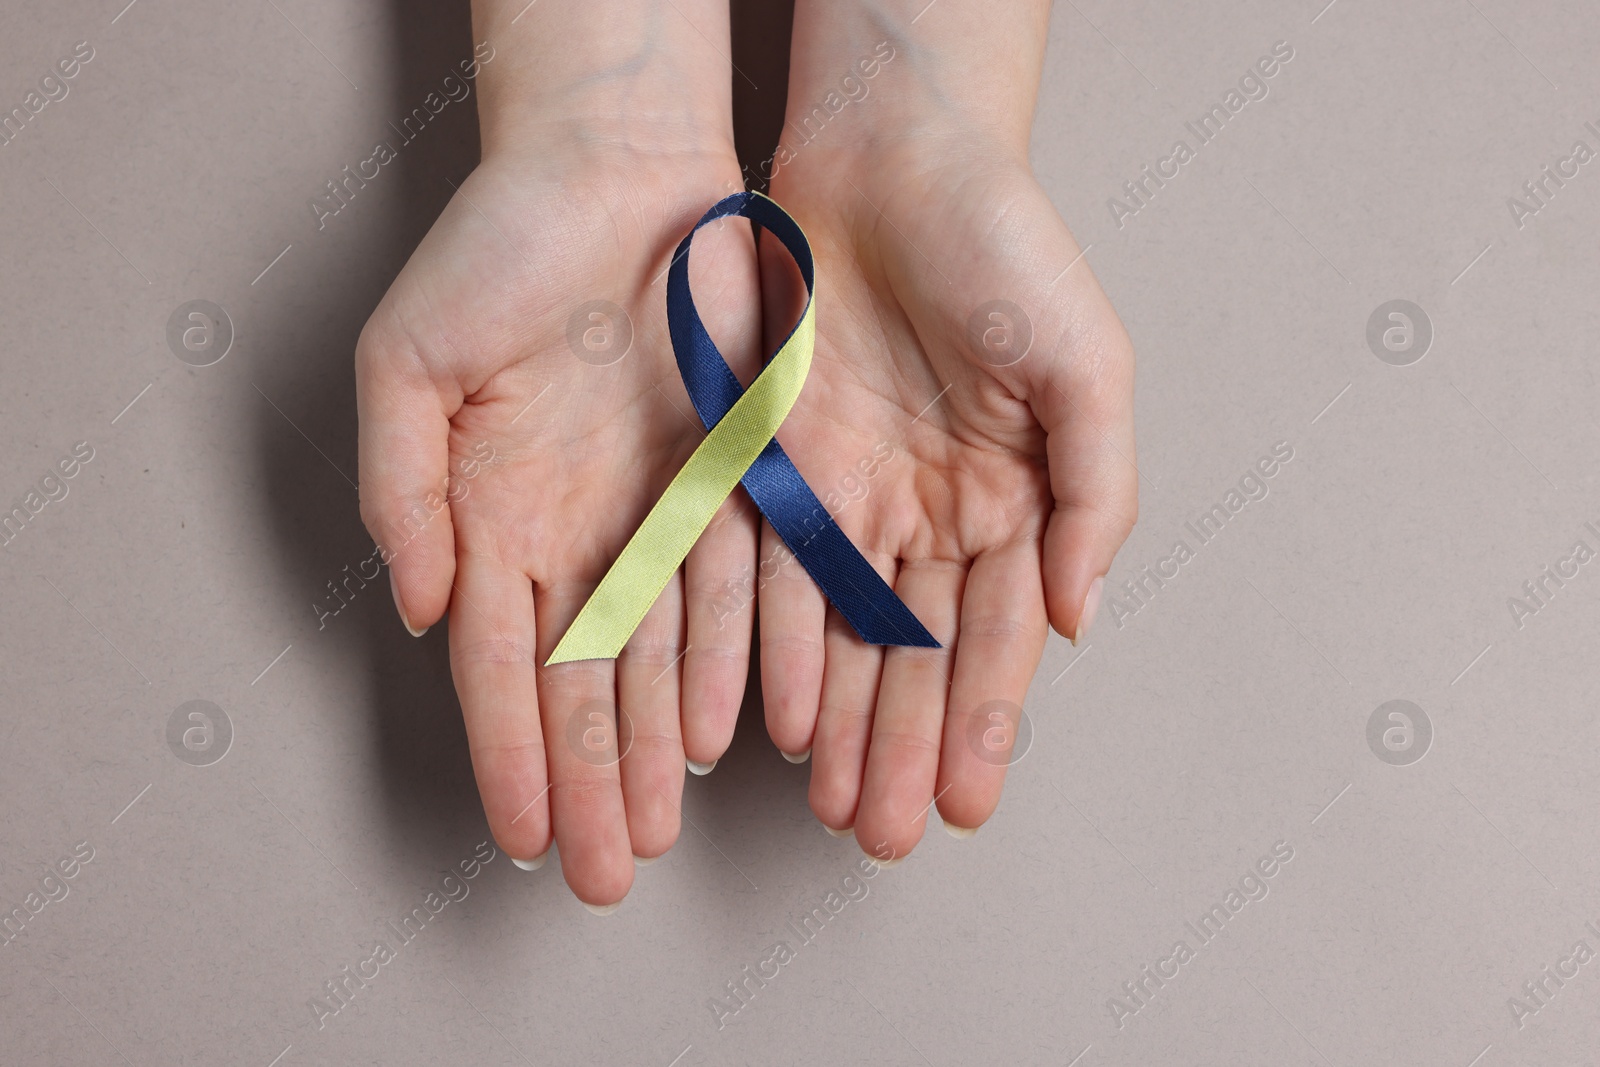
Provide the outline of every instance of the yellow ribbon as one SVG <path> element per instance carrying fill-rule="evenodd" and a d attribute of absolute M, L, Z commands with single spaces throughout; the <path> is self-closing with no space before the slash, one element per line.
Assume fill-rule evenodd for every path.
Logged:
<path fill-rule="evenodd" d="M 787 342 L 697 448 L 636 531 L 548 659 L 546 665 L 617 656 L 724 501 L 775 434 L 797 400 L 812 361 L 815 333 L 812 303 L 808 302 L 803 316 Z"/>

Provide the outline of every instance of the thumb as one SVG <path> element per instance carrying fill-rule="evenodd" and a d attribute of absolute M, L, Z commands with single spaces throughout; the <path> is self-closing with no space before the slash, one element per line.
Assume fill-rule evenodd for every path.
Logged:
<path fill-rule="evenodd" d="M 1057 358 L 1033 365 L 1028 400 L 1047 437 L 1047 457 L 1054 508 L 1046 529 L 1043 553 L 1045 595 L 1052 628 L 1077 644 L 1088 631 L 1100 604 L 1104 576 L 1137 519 L 1138 489 L 1133 420 L 1134 355 L 1126 330 L 1087 270 L 1062 299 L 1073 310 Z"/>
<path fill-rule="evenodd" d="M 459 407 L 459 397 L 449 401 L 410 346 L 396 341 L 369 322 L 358 342 L 356 352 L 360 501 L 361 517 L 390 570 L 391 585 L 400 619 L 412 636 L 420 636 L 443 616 L 450 599 L 455 567 L 454 537 L 448 480 L 449 416 L 446 406 Z"/>

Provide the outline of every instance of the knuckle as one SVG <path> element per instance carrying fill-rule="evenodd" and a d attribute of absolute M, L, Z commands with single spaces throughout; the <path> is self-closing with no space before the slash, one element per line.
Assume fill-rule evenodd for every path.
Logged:
<path fill-rule="evenodd" d="M 681 747 L 679 736 L 673 732 L 658 730 L 643 731 L 635 730 L 631 736 L 629 747 L 629 756 L 637 755 L 647 761 L 677 755 Z"/>
<path fill-rule="evenodd" d="M 872 739 L 872 746 L 876 753 L 882 747 L 882 755 L 891 759 L 898 754 L 925 758 L 932 755 L 936 761 L 941 749 L 941 741 L 938 736 L 897 729 L 880 729 L 874 732 Z"/>
<path fill-rule="evenodd" d="M 530 642 L 498 633 L 493 635 L 463 643 L 454 650 L 454 658 L 463 667 L 504 664 L 534 664 L 534 651 Z"/>
<path fill-rule="evenodd" d="M 838 731 L 846 735 L 862 733 L 869 728 L 874 716 L 874 710 L 870 702 L 846 703 L 834 701 L 824 701 L 819 708 L 819 722 L 826 723 L 830 731 Z"/>
<path fill-rule="evenodd" d="M 1108 530 L 1119 542 L 1126 539 L 1136 525 L 1138 517 L 1138 501 L 1136 493 L 1126 494 L 1126 499 L 1118 499 L 1111 503 L 1094 508 L 1094 512 Z"/>
<path fill-rule="evenodd" d="M 960 631 L 961 638 L 996 638 L 1006 641 L 1018 641 L 1037 638 L 1043 631 L 1043 624 L 1033 623 L 1013 615 L 983 615 L 962 620 Z"/>
<path fill-rule="evenodd" d="M 741 644 L 719 643 L 708 639 L 705 644 L 692 644 L 685 658 L 686 665 L 694 664 L 697 669 L 720 674 L 735 670 L 743 671 L 747 666 L 749 655 L 749 647 L 747 642 Z"/>
<path fill-rule="evenodd" d="M 818 636 L 789 633 L 790 634 L 762 635 L 760 639 L 761 652 L 765 655 L 784 655 L 808 661 L 822 659 L 823 640 Z"/>
<path fill-rule="evenodd" d="M 623 658 L 628 662 L 650 668 L 664 668 L 676 662 L 683 654 L 682 642 L 675 636 L 655 635 L 644 632 L 646 627 L 641 627 L 624 647 Z"/>
<path fill-rule="evenodd" d="M 1136 362 L 1132 343 L 1122 323 L 1108 305 L 1102 313 L 1082 316 L 1069 326 L 1065 349 L 1069 355 L 1062 370 L 1070 389 L 1089 406 L 1103 415 L 1114 415 L 1131 408 L 1134 376 Z"/>
<path fill-rule="evenodd" d="M 498 773 L 527 781 L 518 783 L 523 789 L 533 784 L 533 779 L 539 779 L 534 794 L 543 789 L 546 748 L 542 737 L 537 733 L 482 742 L 471 748 L 474 758 L 487 767 L 495 767 Z M 536 767 L 541 772 L 535 776 L 529 772 Z"/>
<path fill-rule="evenodd" d="M 620 800 L 619 788 L 615 778 L 598 771 L 586 773 L 575 773 L 558 783 L 552 790 L 552 796 L 557 804 L 578 820 L 586 820 L 609 814 Z"/>

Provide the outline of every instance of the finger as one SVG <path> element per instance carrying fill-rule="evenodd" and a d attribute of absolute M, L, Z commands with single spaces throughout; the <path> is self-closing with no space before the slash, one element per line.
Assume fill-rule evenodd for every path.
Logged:
<path fill-rule="evenodd" d="M 1045 596 L 1051 625 L 1076 644 L 1087 633 L 1099 606 L 1104 577 L 1136 520 L 1138 487 L 1133 420 L 1133 352 L 1125 330 L 1091 276 L 1085 273 L 1068 299 L 1078 300 L 1089 310 L 1068 333 L 1064 358 L 1036 363 L 1028 396 L 1035 415 L 1046 431 L 1050 479 L 1055 506 L 1047 528 L 1043 552 Z"/>
<path fill-rule="evenodd" d="M 779 750 L 794 761 L 810 748 L 820 700 L 824 657 L 825 596 L 768 523 L 762 523 L 761 561 L 757 575 L 760 616 L 760 661 L 765 718 L 770 736 Z"/>
<path fill-rule="evenodd" d="M 682 728 L 684 752 L 688 759 L 704 765 L 716 763 L 731 742 L 747 683 L 755 608 L 758 531 L 757 514 L 742 491 L 735 490 L 686 558 L 684 571 L 687 600 L 687 645 L 682 674 Z"/>
<path fill-rule="evenodd" d="M 945 717 L 936 790 L 938 810 L 951 834 L 966 838 L 988 819 L 998 804 L 1007 767 L 1013 759 L 1022 704 L 1045 647 L 1047 628 L 1038 543 L 1030 538 L 998 547 L 978 556 L 968 575 L 961 607 L 960 626 L 948 711 Z"/>
<path fill-rule="evenodd" d="M 475 553 L 464 553 L 457 579 L 449 637 L 452 671 L 461 703 L 475 775 L 491 830 L 502 851 L 524 866 L 540 864 L 552 843 L 546 753 L 541 724 L 534 663 L 535 625 L 532 585 L 525 574 Z"/>
<path fill-rule="evenodd" d="M 825 827 L 837 836 L 844 836 L 854 824 L 862 787 L 875 706 L 882 676 L 885 649 L 863 641 L 836 610 L 828 611 L 825 629 L 825 661 L 819 711 L 814 734 L 809 800 L 811 808 Z M 876 570 L 892 588 L 896 581 L 897 563 L 893 558 L 868 555 Z"/>
<path fill-rule="evenodd" d="M 369 322 L 357 343 L 356 356 L 359 450 L 360 512 L 367 528 L 388 563 L 396 607 L 407 630 L 417 637 L 440 619 L 449 604 L 456 563 L 452 519 L 447 496 L 449 418 L 460 406 L 461 396 L 444 396 L 412 350 Z"/>
<path fill-rule="evenodd" d="M 785 757 L 798 762 L 812 746 L 823 675 L 826 599 L 802 566 L 768 524 L 763 521 L 757 582 L 763 701 L 769 736 Z M 761 236 L 758 247 L 766 350 L 776 350 L 802 314 L 808 295 L 798 265 L 771 233 Z"/>
<path fill-rule="evenodd" d="M 863 849 L 880 859 L 898 860 L 908 854 L 921 837 L 932 806 L 966 566 L 952 561 L 924 560 L 903 562 L 894 590 L 940 642 L 941 649 L 890 648 L 886 651 L 856 824 L 856 839 Z"/>
<path fill-rule="evenodd" d="M 634 866 L 618 767 L 615 689 L 616 663 L 611 660 L 587 660 L 539 668 L 539 699 L 552 785 L 550 804 L 555 839 L 560 848 L 562 870 L 569 887 L 590 908 L 608 909 L 622 900 L 632 883 Z M 591 592 L 594 585 L 573 583 L 562 586 L 537 586 L 535 596 L 539 663 L 543 665 Z"/>
<path fill-rule="evenodd" d="M 623 710 L 618 722 L 619 768 L 632 856 L 648 860 L 661 856 L 676 842 L 680 827 L 680 807 L 685 771 L 685 759 L 680 726 L 680 661 L 683 657 L 684 622 L 682 577 L 674 575 L 626 644 L 616 664 L 618 703 Z"/>

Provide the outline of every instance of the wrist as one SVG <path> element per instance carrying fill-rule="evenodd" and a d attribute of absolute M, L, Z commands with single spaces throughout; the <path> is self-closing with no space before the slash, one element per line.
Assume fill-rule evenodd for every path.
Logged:
<path fill-rule="evenodd" d="M 853 0 L 797 0 L 786 120 L 773 165 L 776 170 L 807 156 L 810 166 L 825 160 L 828 168 L 857 166 L 868 177 L 883 157 L 914 159 L 926 144 L 938 152 L 981 153 L 1025 162 L 1047 30 L 1048 5 L 1035 0 L 1009 4 L 997 10 L 938 4 L 896 15 Z"/>
<path fill-rule="evenodd" d="M 636 0 L 590 0 L 580 8 L 515 0 L 473 0 L 473 19 L 479 54 L 488 51 L 489 59 L 480 59 L 478 113 L 484 161 L 506 158 L 533 165 L 576 158 L 653 159 L 679 166 L 735 158 L 731 124 L 731 82 L 726 56 L 727 14 L 712 0 L 681 0 L 666 8 Z M 596 24 L 610 27 L 604 34 L 595 33 Z"/>
<path fill-rule="evenodd" d="M 484 165 L 508 165 L 527 175 L 582 169 L 620 168 L 625 171 L 678 170 L 685 180 L 716 172 L 719 184 L 729 175 L 737 179 L 739 167 L 732 138 L 710 123 L 693 120 L 681 114 L 656 114 L 620 107 L 599 96 L 589 94 L 565 110 L 514 106 L 507 114 L 480 113 L 481 158 Z"/>

